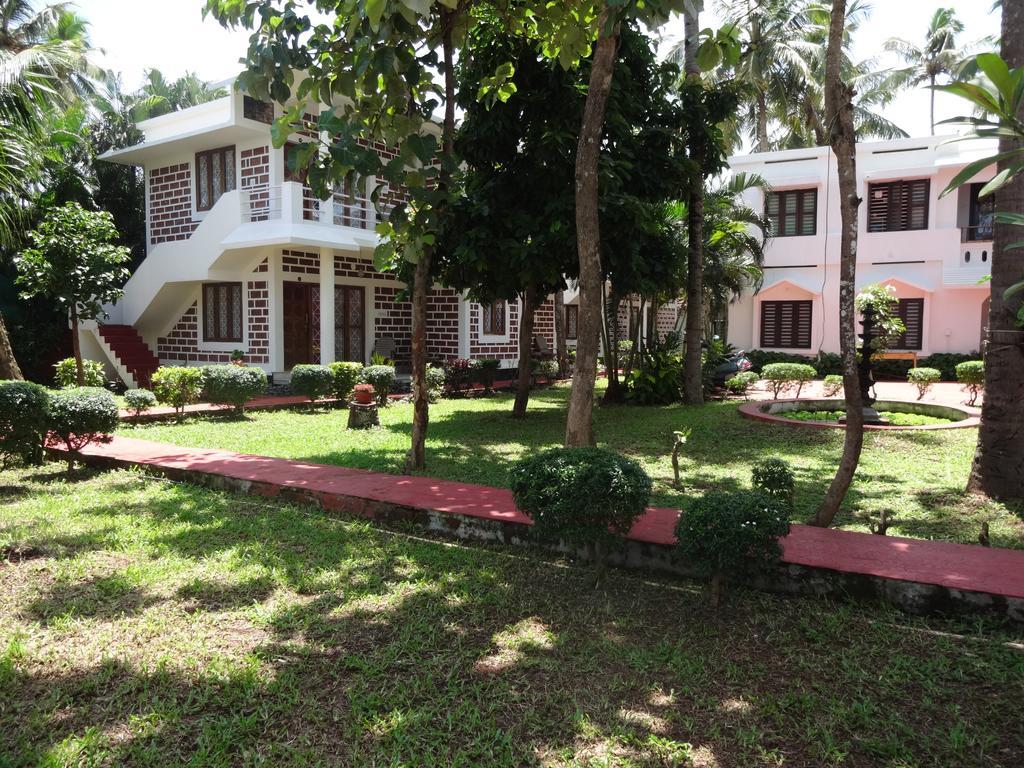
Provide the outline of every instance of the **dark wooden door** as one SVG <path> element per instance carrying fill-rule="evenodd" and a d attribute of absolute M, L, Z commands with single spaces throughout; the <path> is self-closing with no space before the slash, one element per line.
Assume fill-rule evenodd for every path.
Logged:
<path fill-rule="evenodd" d="M 283 282 L 283 324 L 285 369 L 289 370 L 297 364 L 313 363 L 312 357 L 312 316 L 311 283 Z"/>
<path fill-rule="evenodd" d="M 335 359 L 365 363 L 365 295 L 363 286 L 335 285 Z"/>

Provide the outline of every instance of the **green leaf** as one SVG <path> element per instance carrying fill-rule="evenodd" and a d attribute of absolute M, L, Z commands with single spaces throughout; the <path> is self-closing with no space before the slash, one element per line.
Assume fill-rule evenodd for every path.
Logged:
<path fill-rule="evenodd" d="M 956 189 L 990 165 L 996 164 L 1004 160 L 1010 159 L 1019 154 L 1024 154 L 1023 150 L 1010 150 L 967 164 L 950 182 L 940 195 L 940 199 Z"/>
<path fill-rule="evenodd" d="M 366 0 L 365 5 L 365 9 L 371 28 L 375 32 L 379 31 L 380 21 L 386 6 L 387 0 Z"/>

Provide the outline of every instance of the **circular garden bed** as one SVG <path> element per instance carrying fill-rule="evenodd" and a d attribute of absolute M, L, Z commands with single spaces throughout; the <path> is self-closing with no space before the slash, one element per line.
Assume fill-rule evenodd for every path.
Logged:
<path fill-rule="evenodd" d="M 873 406 L 890 423 L 886 425 L 864 425 L 867 430 L 927 430 L 957 428 L 976 426 L 979 422 L 976 411 L 938 404 L 908 401 L 878 400 Z M 749 402 L 739 408 L 742 416 L 758 421 L 816 428 L 845 428 L 838 420 L 844 415 L 844 402 L 839 399 L 798 399 Z"/>

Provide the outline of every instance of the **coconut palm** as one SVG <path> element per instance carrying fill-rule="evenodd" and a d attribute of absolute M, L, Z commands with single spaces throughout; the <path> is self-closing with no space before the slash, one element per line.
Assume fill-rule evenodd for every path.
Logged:
<path fill-rule="evenodd" d="M 16 245 L 19 229 L 34 184 L 41 172 L 48 119 L 52 114 L 64 110 L 78 95 L 87 90 L 91 71 L 85 21 L 71 12 L 66 3 L 48 5 L 37 10 L 29 0 L 0 0 L 0 136 L 4 137 L 0 143 L 0 249 L 9 249 Z M 13 355 L 2 316 L 0 316 L 0 378 L 21 378 L 21 372 Z"/>
<path fill-rule="evenodd" d="M 935 95 L 934 86 L 938 84 L 940 78 L 955 78 L 968 61 L 973 61 L 969 54 L 976 44 L 960 46 L 956 37 L 964 31 L 964 25 L 957 17 L 953 7 L 937 8 L 929 22 L 924 41 L 922 45 L 897 37 L 887 39 L 885 49 L 898 55 L 909 66 L 893 71 L 884 86 L 893 90 L 916 87 L 926 84 L 932 88 L 930 95 L 930 116 L 931 134 L 935 134 Z"/>
<path fill-rule="evenodd" d="M 137 122 L 217 99 L 227 95 L 225 88 L 213 88 L 193 72 L 187 72 L 176 80 L 170 81 L 158 69 L 150 69 L 145 72 L 146 80 L 142 88 L 133 95 L 133 116 Z"/>

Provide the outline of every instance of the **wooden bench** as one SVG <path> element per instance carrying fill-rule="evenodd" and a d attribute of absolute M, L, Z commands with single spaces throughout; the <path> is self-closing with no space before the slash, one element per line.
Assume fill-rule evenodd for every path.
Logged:
<path fill-rule="evenodd" d="M 878 359 L 889 360 L 911 360 L 913 369 L 917 367 L 917 353 L 912 351 L 904 352 L 900 352 L 888 351 L 878 356 Z"/>

